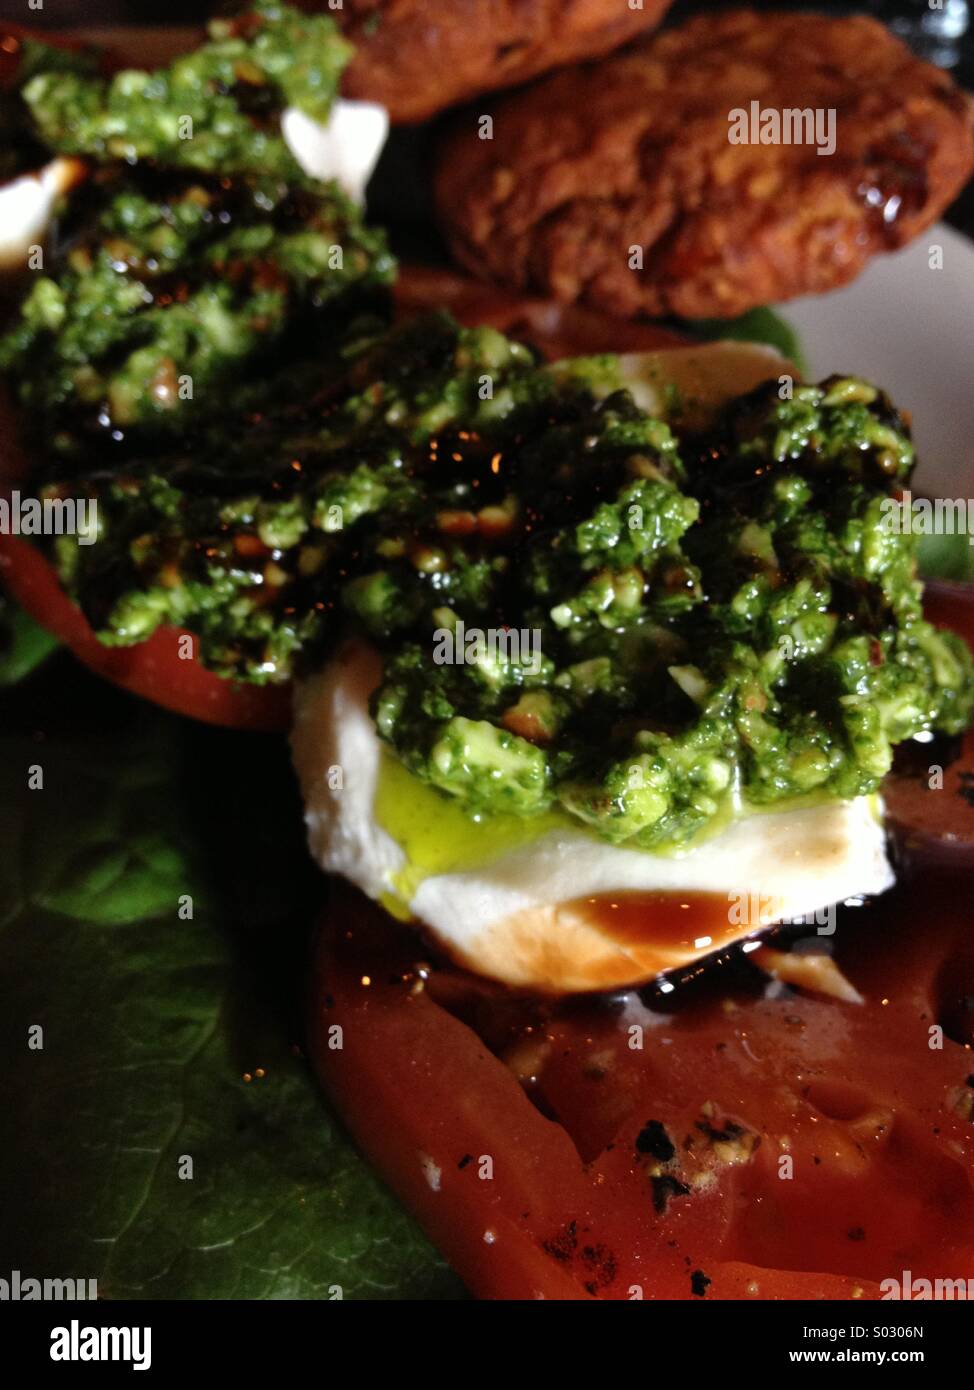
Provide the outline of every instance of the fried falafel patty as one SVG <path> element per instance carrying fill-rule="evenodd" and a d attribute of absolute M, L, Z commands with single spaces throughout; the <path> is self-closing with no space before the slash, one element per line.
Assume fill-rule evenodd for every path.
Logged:
<path fill-rule="evenodd" d="M 644 0 L 640 7 L 631 7 L 623 0 L 347 0 L 335 16 L 357 50 L 342 87 L 346 96 L 377 101 L 387 107 L 394 123 L 416 123 L 447 107 L 485 92 L 521 83 L 561 65 L 603 55 L 660 22 L 671 0 Z"/>
<path fill-rule="evenodd" d="M 974 101 L 943 72 L 919 60 L 883 26 L 867 18 L 830 19 L 812 14 L 709 13 L 597 63 L 560 72 L 518 93 L 483 104 L 493 119 L 492 139 L 482 139 L 478 115 L 460 116 L 440 149 L 435 196 L 440 219 L 457 259 L 477 274 L 626 316 L 731 317 L 758 305 L 828 290 L 851 281 L 877 253 L 898 249 L 932 223 L 968 179 L 974 164 Z M 783 143 L 788 134 L 805 136 L 806 143 Z"/>

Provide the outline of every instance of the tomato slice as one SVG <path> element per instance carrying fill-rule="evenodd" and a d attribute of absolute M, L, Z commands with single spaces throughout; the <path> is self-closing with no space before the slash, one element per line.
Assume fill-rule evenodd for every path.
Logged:
<path fill-rule="evenodd" d="M 927 581 L 924 587 L 924 604 L 925 616 L 937 627 L 950 629 L 961 635 L 974 652 L 974 584 L 949 581 Z"/>
<path fill-rule="evenodd" d="M 109 647 L 99 641 L 79 609 L 65 594 L 54 570 L 39 550 L 20 538 L 0 535 L 0 576 L 13 598 L 38 622 L 62 641 L 88 668 L 112 682 L 167 709 L 215 725 L 259 731 L 272 731 L 287 728 L 290 718 L 290 686 L 260 687 L 227 681 L 205 668 L 195 657 L 180 654 L 196 651 L 192 635 L 174 627 L 160 627 L 145 642 L 129 647 Z"/>
<path fill-rule="evenodd" d="M 771 990 L 741 954 L 645 1003 L 636 994 L 548 1003 L 503 994 L 449 966 L 430 966 L 418 939 L 350 889 L 338 889 L 317 949 L 310 1035 L 311 1058 L 337 1107 L 366 1153 L 475 1294 L 487 1298 L 723 1299 L 880 1298 L 886 1279 L 974 1276 L 974 1011 L 974 955 L 957 882 L 927 880 L 839 925 L 839 962 L 867 1002 L 854 1004 Z M 945 1027 L 942 1049 L 931 1045 L 933 1025 Z"/>
<path fill-rule="evenodd" d="M 536 348 L 547 361 L 575 355 L 652 351 L 688 345 L 689 338 L 653 323 L 617 319 L 574 305 L 568 305 L 541 298 L 532 298 L 467 278 L 448 269 L 408 265 L 401 270 L 395 289 L 396 312 L 403 317 L 438 307 L 447 309 L 465 326 L 491 326 Z"/>

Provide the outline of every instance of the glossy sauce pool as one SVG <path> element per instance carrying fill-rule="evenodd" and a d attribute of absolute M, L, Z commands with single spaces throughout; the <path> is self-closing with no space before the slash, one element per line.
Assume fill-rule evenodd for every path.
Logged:
<path fill-rule="evenodd" d="M 569 910 L 576 909 L 614 941 L 623 946 L 638 946 L 650 940 L 665 950 L 711 951 L 740 935 L 740 927 L 729 923 L 727 895 L 701 892 L 627 891 L 574 900 L 565 905 Z"/>

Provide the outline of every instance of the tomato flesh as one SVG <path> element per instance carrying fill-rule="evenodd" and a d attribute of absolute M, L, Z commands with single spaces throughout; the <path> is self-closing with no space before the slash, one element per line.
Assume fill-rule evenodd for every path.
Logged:
<path fill-rule="evenodd" d="M 858 1005 L 771 989 L 739 952 L 645 1003 L 634 994 L 550 1002 L 514 997 L 446 965 L 417 972 L 420 941 L 348 888 L 339 890 L 319 943 L 311 1031 L 312 1058 L 330 1094 L 369 1156 L 475 1293 L 487 1298 L 879 1298 L 887 1277 L 974 1277 L 974 1066 L 967 991 L 974 992 L 974 954 L 967 945 L 970 924 L 956 880 L 925 877 L 870 908 L 845 913 L 837 932 L 837 961 L 867 1001 Z M 946 1027 L 942 1047 L 930 1046 L 937 1025 Z"/>
<path fill-rule="evenodd" d="M 91 670 L 118 685 L 169 710 L 216 725 L 270 732 L 288 727 L 290 716 L 290 686 L 261 687 L 226 681 L 205 668 L 194 655 L 186 657 L 180 653 L 195 652 L 195 638 L 174 626 L 158 628 L 147 641 L 128 647 L 109 647 L 99 641 L 78 607 L 66 595 L 52 566 L 37 548 L 15 536 L 0 536 L 0 576 L 9 593 L 32 617 L 54 635 Z"/>
<path fill-rule="evenodd" d="M 579 306 L 563 304 L 540 298 L 530 298 L 502 288 L 472 280 L 447 269 L 418 266 L 403 267 L 394 289 L 397 312 L 402 318 L 437 307 L 449 310 L 460 323 L 471 327 L 480 325 L 493 327 L 534 347 L 547 361 L 577 355 L 654 351 L 688 345 L 687 337 L 651 322 L 619 320 Z"/>

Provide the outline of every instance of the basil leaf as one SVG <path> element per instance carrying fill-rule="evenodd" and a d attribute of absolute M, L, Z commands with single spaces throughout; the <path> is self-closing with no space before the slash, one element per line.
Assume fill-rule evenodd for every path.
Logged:
<path fill-rule="evenodd" d="M 799 339 L 794 329 L 770 307 L 762 306 L 753 309 L 734 319 L 705 319 L 689 321 L 682 326 L 688 331 L 704 340 L 730 339 L 751 342 L 764 343 L 774 347 L 803 374 L 807 369 Z"/>
<path fill-rule="evenodd" d="M 460 1297 L 459 1282 L 357 1153 L 328 1108 L 299 1049 L 309 929 L 325 889 L 304 848 L 300 809 L 283 740 L 195 726 L 109 689 L 64 660 L 25 689 L 0 697 L 0 946 L 5 1139 L 0 1149 L 0 1245 L 7 1267 L 34 1276 L 97 1278 L 100 1296 L 112 1298 L 331 1298 Z M 43 1048 L 29 1047 L 29 1029 L 43 1027 Z"/>
<path fill-rule="evenodd" d="M 11 601 L 0 595 L 0 688 L 15 684 L 23 679 L 45 660 L 58 645 L 57 639 L 39 625 Z"/>
<path fill-rule="evenodd" d="M 918 563 L 921 576 L 925 579 L 935 579 L 961 581 L 974 581 L 974 549 L 965 533 L 921 535 L 918 544 Z"/>

